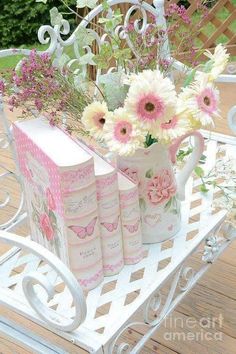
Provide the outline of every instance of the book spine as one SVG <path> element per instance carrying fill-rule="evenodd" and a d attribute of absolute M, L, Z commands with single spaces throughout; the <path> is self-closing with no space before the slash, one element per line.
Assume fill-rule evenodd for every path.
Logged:
<path fill-rule="evenodd" d="M 95 288 L 103 279 L 103 270 L 102 253 L 99 221 L 97 199 L 96 185 L 94 171 L 93 158 L 89 162 L 80 166 L 76 170 L 68 169 L 60 169 L 61 189 L 63 207 L 68 247 L 68 254 L 70 267 L 84 290 L 89 290 Z"/>
<path fill-rule="evenodd" d="M 124 265 L 123 252 L 123 247 L 121 226 L 120 213 L 119 192 L 118 188 L 117 173 L 115 170 L 111 173 L 106 175 L 96 176 L 97 195 L 99 215 L 100 217 L 100 225 L 102 246 L 103 260 L 103 265 L 104 275 L 107 276 L 116 274 L 120 272 Z"/>
<path fill-rule="evenodd" d="M 143 257 L 142 235 L 141 230 L 141 222 L 139 202 L 138 195 L 138 189 L 136 185 L 132 189 L 126 190 L 120 190 L 120 197 L 121 219 L 123 239 L 124 260 L 125 264 L 135 264 L 139 262 Z"/>

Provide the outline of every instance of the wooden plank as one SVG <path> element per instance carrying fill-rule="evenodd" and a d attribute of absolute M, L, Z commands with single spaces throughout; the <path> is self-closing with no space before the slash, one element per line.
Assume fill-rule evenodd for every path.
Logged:
<path fill-rule="evenodd" d="M 67 341 L 47 330 L 35 324 L 21 316 L 7 309 L 0 305 L 0 314 L 5 317 L 20 325 L 26 329 L 28 328 L 33 332 L 37 334 L 42 337 L 47 338 L 48 341 L 51 341 L 51 343 L 66 351 L 71 354 L 84 354 L 88 352 L 84 350 L 75 345 L 74 344 Z M 7 344 L 10 348 L 12 351 L 8 354 L 13 354 L 14 347 L 14 343 L 12 343 L 12 344 L 8 342 Z M 0 354 L 2 350 L 1 345 L 1 341 L 0 344 Z M 21 351 L 19 351 L 15 353 L 17 353 L 21 354 Z M 25 354 L 23 351 L 22 353 Z M 5 352 L 2 353 L 5 354 Z"/>

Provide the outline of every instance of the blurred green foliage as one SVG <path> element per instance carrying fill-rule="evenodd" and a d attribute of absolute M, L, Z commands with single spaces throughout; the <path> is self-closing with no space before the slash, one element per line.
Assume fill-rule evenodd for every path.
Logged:
<path fill-rule="evenodd" d="M 61 4 L 60 0 L 48 0 L 47 5 L 33 0 L 0 0 L 0 48 L 18 47 L 24 44 L 32 44 L 37 42 L 37 32 L 40 26 L 44 24 L 50 24 L 50 17 L 49 12 L 51 8 L 55 6 L 59 8 L 60 11 L 68 13 L 68 10 Z M 67 0 L 67 2 L 75 11 L 76 0 Z M 70 14 L 70 19 L 72 26 L 75 25 L 75 16 Z"/>

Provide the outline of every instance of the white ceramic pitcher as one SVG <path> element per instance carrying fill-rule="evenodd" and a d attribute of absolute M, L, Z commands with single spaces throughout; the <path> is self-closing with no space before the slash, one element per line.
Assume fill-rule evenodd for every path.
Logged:
<path fill-rule="evenodd" d="M 184 200 L 185 194 L 185 185 L 191 173 L 198 162 L 204 150 L 204 140 L 202 136 L 199 132 L 191 132 L 175 140 L 174 144 L 169 147 L 156 143 L 147 148 L 139 148 L 134 155 L 130 157 L 118 157 L 118 167 L 134 181 L 138 183 L 142 223 L 143 243 L 154 243 L 166 240 L 174 236 L 179 230 L 181 226 L 181 219 L 180 200 Z M 175 178 L 172 164 L 176 162 L 176 154 L 181 142 L 190 136 L 194 136 L 194 149 L 185 165 Z"/>
<path fill-rule="evenodd" d="M 228 122 L 230 129 L 234 132 L 232 133 L 236 134 L 236 106 L 233 106 L 228 113 Z"/>

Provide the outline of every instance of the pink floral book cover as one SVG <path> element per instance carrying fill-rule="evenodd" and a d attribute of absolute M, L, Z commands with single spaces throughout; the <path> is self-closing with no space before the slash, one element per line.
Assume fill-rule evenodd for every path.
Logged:
<path fill-rule="evenodd" d="M 18 157 L 19 166 L 23 179 L 27 208 L 29 215 L 32 239 L 45 247 L 54 253 L 71 268 L 84 289 L 91 289 L 100 283 L 103 278 L 103 270 L 99 223 L 93 158 L 58 128 L 49 126 L 48 121 L 41 118 L 15 123 L 13 129 Z"/>

